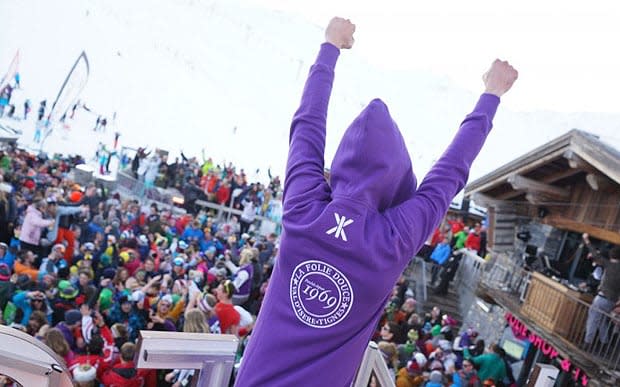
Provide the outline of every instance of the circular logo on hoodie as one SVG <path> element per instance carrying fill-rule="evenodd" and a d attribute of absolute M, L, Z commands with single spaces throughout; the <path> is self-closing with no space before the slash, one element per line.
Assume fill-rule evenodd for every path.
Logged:
<path fill-rule="evenodd" d="M 349 314 L 353 301 L 353 291 L 349 281 L 344 274 L 333 266 L 324 262 L 316 260 L 309 260 L 298 264 L 293 271 L 290 283 L 290 294 L 291 304 L 298 319 L 305 324 L 314 328 L 329 328 L 339 323 Z"/>

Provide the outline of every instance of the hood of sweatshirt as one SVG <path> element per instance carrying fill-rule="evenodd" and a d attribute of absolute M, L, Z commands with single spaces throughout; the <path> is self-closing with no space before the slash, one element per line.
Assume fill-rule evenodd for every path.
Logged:
<path fill-rule="evenodd" d="M 330 183 L 333 197 L 345 197 L 365 203 L 368 207 L 381 211 L 399 204 L 409 199 L 415 193 L 417 181 L 413 172 L 411 160 L 402 135 L 397 125 L 392 118 L 385 103 L 379 99 L 374 99 L 368 105 L 350 125 L 343 136 L 332 163 Z"/>

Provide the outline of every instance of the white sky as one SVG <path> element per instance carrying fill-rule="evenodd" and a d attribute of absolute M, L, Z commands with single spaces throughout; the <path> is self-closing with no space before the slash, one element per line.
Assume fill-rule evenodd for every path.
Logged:
<path fill-rule="evenodd" d="M 620 88 L 620 51 L 617 46 L 620 35 L 620 1 L 581 1 L 535 0 L 513 1 L 467 0 L 418 1 L 408 0 L 318 0 L 308 1 L 274 0 L 251 0 L 266 7 L 295 13 L 323 27 L 333 15 L 350 18 L 357 26 L 355 50 L 370 62 L 384 69 L 422 69 L 451 78 L 459 85 L 476 93 L 480 88 L 481 71 L 496 57 L 508 60 L 521 72 L 520 80 L 505 102 L 512 108 L 518 110 L 593 111 L 620 112 L 620 106 L 617 102 L 616 93 Z"/>
<path fill-rule="evenodd" d="M 446 146 L 463 116 L 470 111 L 483 87 L 481 75 L 496 57 L 509 60 L 520 72 L 520 78 L 503 101 L 494 128 L 470 175 L 473 180 L 573 128 L 585 129 L 620 148 L 620 107 L 615 94 L 620 88 L 618 38 L 620 34 L 620 6 L 613 2 L 501 1 L 310 0 L 66 0 L 59 2 L 32 0 L 0 0 L 0 74 L 4 73 L 16 50 L 20 50 L 23 89 L 15 94 L 15 101 L 31 98 L 37 109 L 38 100 L 52 100 L 77 55 L 84 49 L 90 61 L 90 77 L 81 97 L 100 115 L 118 114 L 115 130 L 121 131 L 121 145 L 163 147 L 176 156 L 182 149 L 189 155 L 199 155 L 202 148 L 218 162 L 231 161 L 249 170 L 271 166 L 276 174 L 283 174 L 287 151 L 288 129 L 310 64 L 314 59 L 328 20 L 335 15 L 349 17 L 357 26 L 355 47 L 340 58 L 328 118 L 326 165 L 330 163 L 344 130 L 368 100 L 378 97 L 386 101 L 407 142 L 417 175 L 423 175 Z M 48 151 L 93 153 L 99 141 L 111 145 L 111 131 L 104 135 L 91 132 L 96 116 L 82 113 L 69 130 L 50 136 Z M 31 142 L 34 121 L 13 123 L 25 131 L 24 144 Z"/>

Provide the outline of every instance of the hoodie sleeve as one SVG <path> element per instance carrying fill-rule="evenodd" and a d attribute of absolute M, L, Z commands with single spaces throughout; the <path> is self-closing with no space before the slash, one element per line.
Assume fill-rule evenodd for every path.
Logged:
<path fill-rule="evenodd" d="M 285 207 L 291 206 L 291 202 L 300 197 L 306 197 L 317 198 L 311 193 L 324 191 L 328 186 L 324 178 L 324 151 L 325 147 L 327 111 L 334 78 L 334 69 L 340 52 L 338 48 L 329 43 L 323 43 L 315 63 L 311 68 L 303 93 L 300 106 L 294 116 L 290 131 L 288 160 L 286 170 L 286 178 L 283 198 Z"/>
<path fill-rule="evenodd" d="M 481 149 L 492 126 L 492 121 L 500 101 L 497 96 L 489 94 L 483 94 L 472 112 L 463 121 L 455 137 L 444 153 L 431 169 L 412 198 L 397 206 L 386 211 L 386 216 L 400 237 L 404 249 L 409 250 L 407 259 L 416 252 L 437 226 L 445 214 L 454 196 L 464 187 L 468 177 L 471 165 Z"/>

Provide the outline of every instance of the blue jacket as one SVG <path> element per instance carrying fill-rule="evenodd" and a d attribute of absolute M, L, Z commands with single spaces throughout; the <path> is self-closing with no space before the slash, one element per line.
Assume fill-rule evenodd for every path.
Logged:
<path fill-rule="evenodd" d="M 183 233 L 181 238 L 187 242 L 190 243 L 192 239 L 196 240 L 201 243 L 204 239 L 204 234 L 202 230 L 198 228 L 194 228 L 190 226 L 188 226 Z"/>
<path fill-rule="evenodd" d="M 11 249 L 9 247 L 5 253 L 4 257 L 0 258 L 0 263 L 6 263 L 9 267 L 12 273 L 14 266 L 15 254 L 11 253 Z M 10 247 L 14 247 L 19 248 L 19 239 L 13 238 L 12 238 L 10 242 Z"/>
<path fill-rule="evenodd" d="M 439 243 L 435 248 L 432 253 L 431 255 L 431 259 L 438 264 L 441 265 L 447 261 L 449 257 L 451 252 L 451 248 L 449 244 Z"/>

